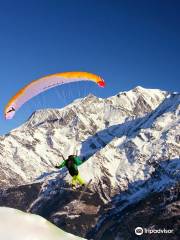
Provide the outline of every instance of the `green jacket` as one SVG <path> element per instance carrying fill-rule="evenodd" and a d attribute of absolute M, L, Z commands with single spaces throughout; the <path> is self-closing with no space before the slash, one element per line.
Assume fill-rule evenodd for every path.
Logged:
<path fill-rule="evenodd" d="M 63 161 L 59 166 L 59 168 L 66 167 L 67 167 L 68 170 L 71 176 L 79 175 L 78 174 L 78 170 L 77 166 L 81 165 L 82 164 L 82 160 L 77 156 L 73 156 L 73 160 L 69 160 L 69 159 Z"/>

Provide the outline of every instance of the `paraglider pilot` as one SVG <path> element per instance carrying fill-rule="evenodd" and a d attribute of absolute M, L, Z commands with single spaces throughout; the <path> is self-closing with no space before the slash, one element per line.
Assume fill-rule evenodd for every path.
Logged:
<path fill-rule="evenodd" d="M 67 167 L 68 170 L 70 175 L 72 176 L 72 187 L 75 188 L 76 188 L 76 183 L 78 183 L 82 186 L 86 185 L 85 184 L 84 180 L 81 178 L 78 170 L 78 166 L 82 164 L 83 162 L 78 156 L 74 155 L 70 155 L 67 159 L 63 159 L 65 160 L 60 164 L 56 165 L 55 167 L 59 169 L 63 167 Z"/>

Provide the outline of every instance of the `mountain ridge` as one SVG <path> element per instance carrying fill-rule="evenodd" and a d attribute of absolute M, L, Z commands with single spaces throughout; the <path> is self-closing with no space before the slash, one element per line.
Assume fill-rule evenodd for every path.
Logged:
<path fill-rule="evenodd" d="M 108 230 L 101 227 L 109 222 L 112 215 L 116 222 L 122 211 L 128 213 L 128 207 L 150 197 L 152 193 L 163 194 L 163 190 L 168 192 L 171 187 L 175 187 L 180 178 L 180 167 L 179 162 L 180 150 L 180 135 L 179 131 L 180 115 L 180 93 L 170 93 L 156 89 L 145 89 L 141 87 L 137 87 L 132 90 L 120 93 L 106 99 L 98 98 L 92 94 L 83 99 L 78 100 L 62 109 L 47 110 L 39 110 L 32 115 L 27 122 L 4 137 L 0 144 L 0 148 L 7 151 L 0 154 L 0 186 L 5 189 L 4 198 L 0 202 L 5 203 L 6 196 L 12 196 L 13 190 L 15 195 L 20 191 L 28 203 L 26 210 L 44 216 L 60 227 L 69 230 L 68 221 L 75 226 L 73 233 L 85 237 L 90 236 L 94 239 L 102 239 L 94 236 L 101 236 Z M 79 168 L 81 175 L 87 183 L 92 178 L 91 186 L 87 189 L 94 195 L 90 197 L 86 196 L 78 203 L 78 211 L 72 211 L 78 194 L 74 193 L 70 196 L 62 187 L 68 187 L 72 180 L 65 169 L 57 171 L 52 167 L 62 159 L 61 155 L 67 156 L 76 153 L 87 160 Z M 27 201 L 26 192 L 29 188 L 27 184 L 31 185 L 34 192 L 34 198 Z M 39 191 L 32 186 L 37 183 Z M 78 227 L 76 221 L 83 226 Z M 84 215 L 87 223 L 82 220 Z M 66 211 L 73 212 L 67 215 Z M 114 229 L 118 229 L 115 223 Z M 24 184 L 24 188 L 19 187 Z"/>

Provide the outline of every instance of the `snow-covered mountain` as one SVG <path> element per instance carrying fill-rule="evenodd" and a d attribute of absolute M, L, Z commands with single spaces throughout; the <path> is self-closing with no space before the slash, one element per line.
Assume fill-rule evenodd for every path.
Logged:
<path fill-rule="evenodd" d="M 113 239 L 136 239 L 120 236 L 116 228 L 117 220 L 122 213 L 127 214 L 128 209 L 143 200 L 150 198 L 152 193 L 160 194 L 177 185 L 180 180 L 180 131 L 179 125 L 180 95 L 176 93 L 169 93 L 164 91 L 137 87 L 127 92 L 122 92 L 110 98 L 102 99 L 89 94 L 86 98 L 77 100 L 63 109 L 48 109 L 35 112 L 25 124 L 6 135 L 0 138 L 0 185 L 3 190 L 1 196 L 0 203 L 15 207 L 42 215 L 63 228 L 81 236 L 96 239 L 107 239 L 104 234 L 111 227 L 116 234 Z M 64 169 L 57 171 L 52 167 L 62 159 L 61 154 L 65 157 L 75 153 L 86 158 L 85 162 L 79 167 L 81 175 L 87 182 L 92 179 L 89 189 L 90 194 L 84 194 L 82 199 L 78 200 L 79 193 L 63 190 L 62 185 L 67 187 L 71 179 Z M 21 203 L 14 203 L 13 199 L 21 199 Z"/>
<path fill-rule="evenodd" d="M 62 153 L 65 157 L 77 151 L 82 155 L 95 157 L 94 153 L 100 153 L 100 149 L 107 148 L 114 141 L 127 133 L 141 121 L 143 117 L 156 108 L 166 97 L 167 93 L 159 90 L 148 90 L 138 87 L 128 92 L 124 92 L 107 99 L 100 99 L 92 95 L 88 96 L 84 99 L 77 100 L 63 109 L 57 110 L 41 110 L 34 113 L 29 120 L 22 126 L 6 135 L 1 137 L 0 146 L 0 162 L 1 166 L 0 173 L 0 181 L 2 186 L 9 185 L 26 183 L 39 177 L 44 173 L 53 170 L 53 166 L 61 160 L 60 156 Z"/>

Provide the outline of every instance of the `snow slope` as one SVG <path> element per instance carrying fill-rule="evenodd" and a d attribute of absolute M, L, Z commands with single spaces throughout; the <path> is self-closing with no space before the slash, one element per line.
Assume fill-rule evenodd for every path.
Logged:
<path fill-rule="evenodd" d="M 0 239 L 3 240 L 58 240 L 79 240 L 84 238 L 77 237 L 71 234 L 65 232 L 61 230 L 51 223 L 49 222 L 45 219 L 37 215 L 26 213 L 23 212 L 12 208 L 0 207 Z"/>

